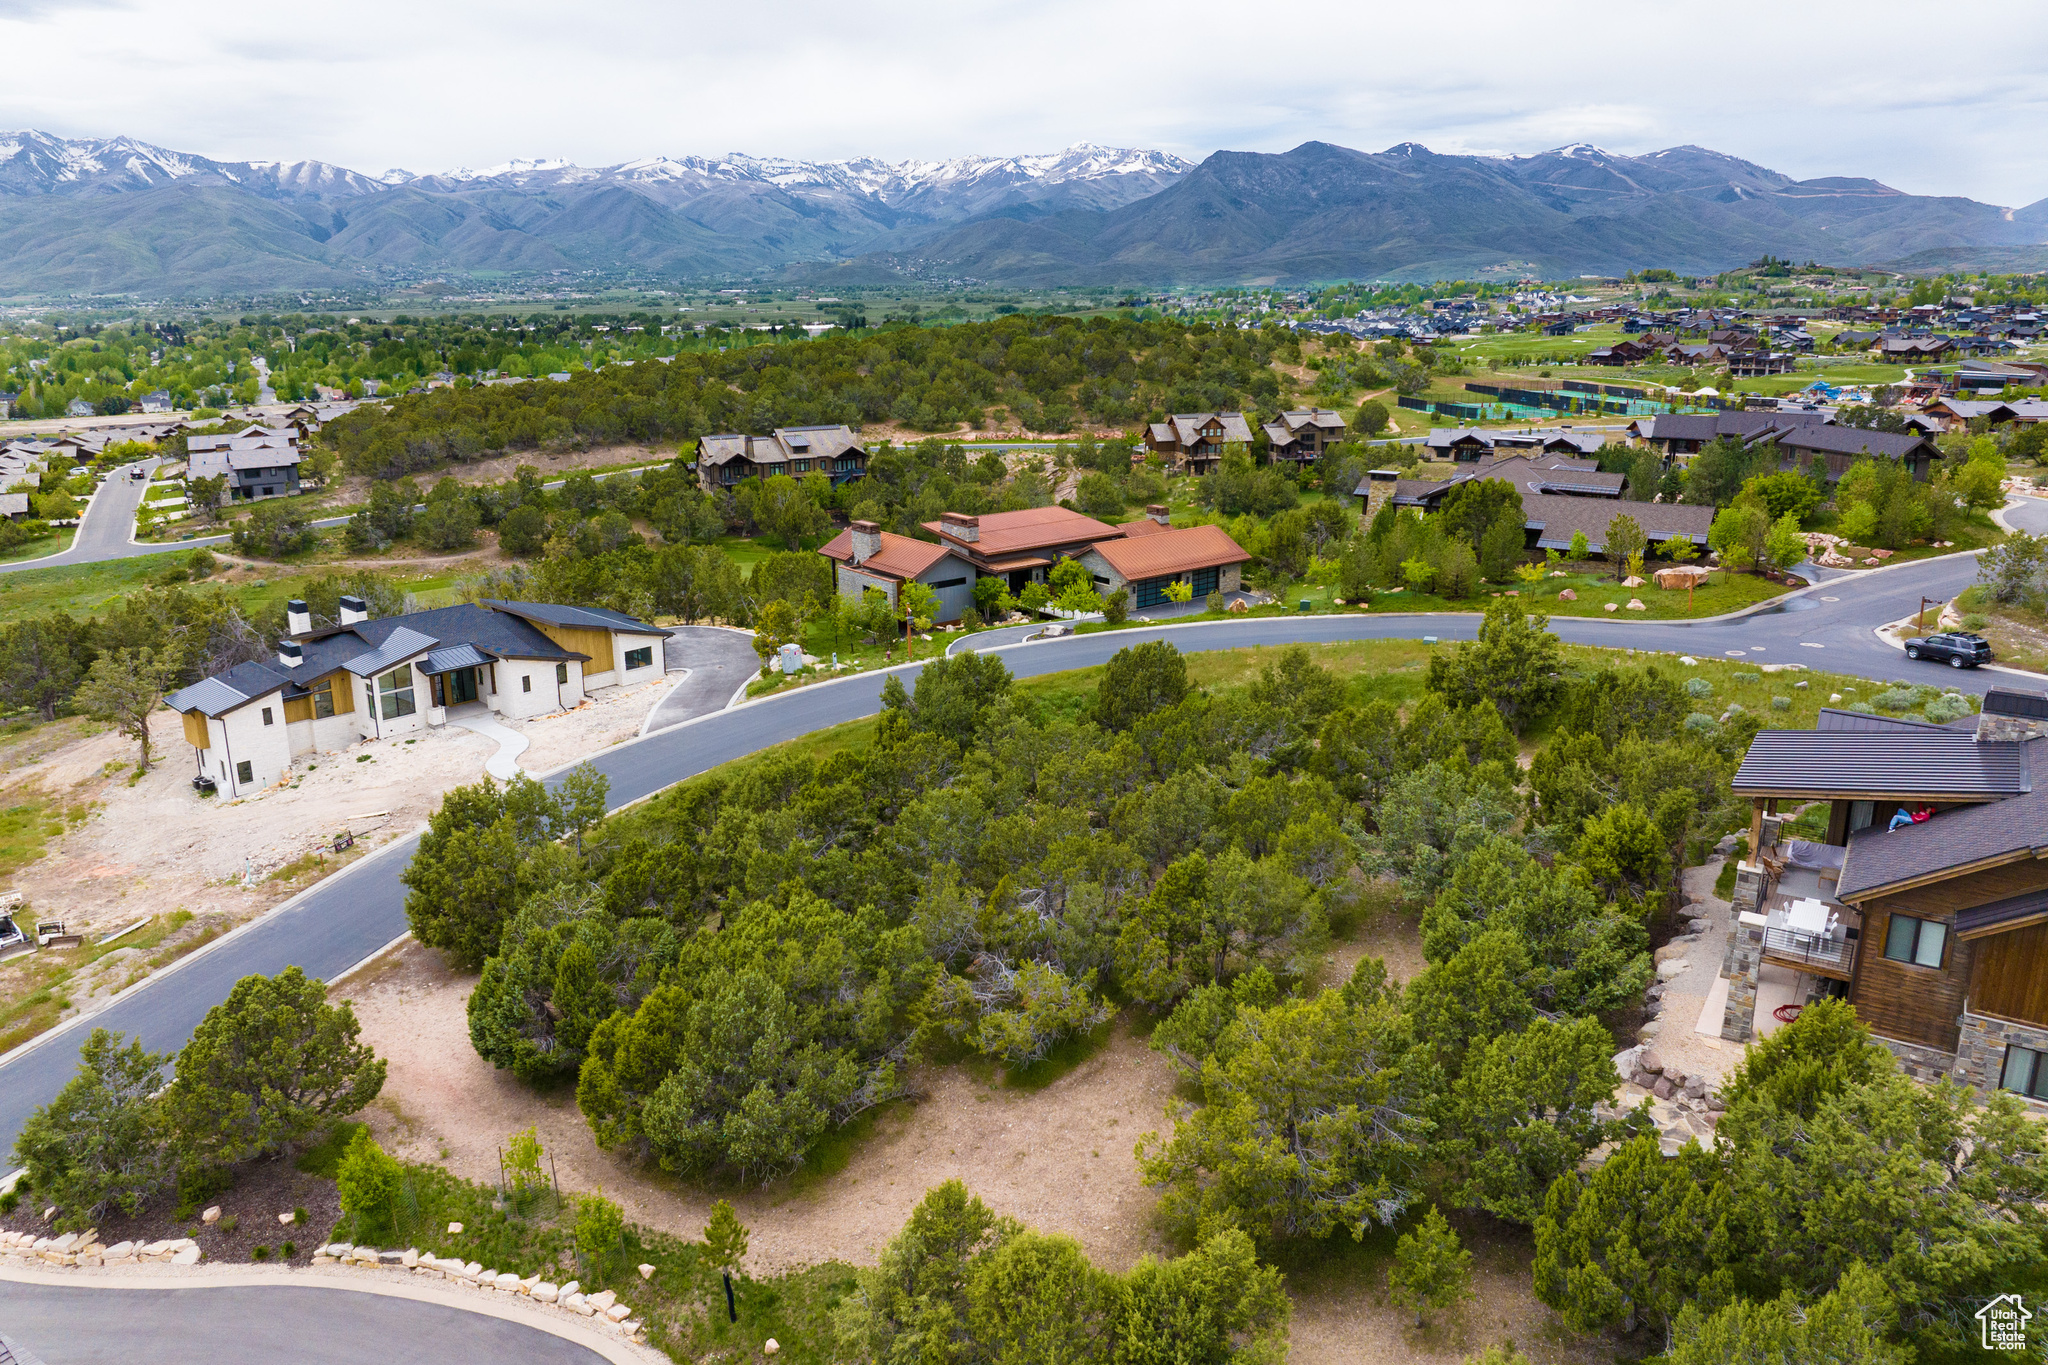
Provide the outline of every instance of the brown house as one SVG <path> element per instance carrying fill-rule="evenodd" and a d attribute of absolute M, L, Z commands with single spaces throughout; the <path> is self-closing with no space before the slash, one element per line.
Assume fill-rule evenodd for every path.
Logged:
<path fill-rule="evenodd" d="M 768 478 L 785 474 L 800 479 L 813 474 L 826 475 L 836 486 L 864 476 L 869 458 L 857 435 L 845 425 L 776 429 L 765 438 L 734 433 L 699 437 L 697 455 L 700 483 L 705 492 L 729 489 L 749 478 Z"/>
<path fill-rule="evenodd" d="M 1313 409 L 1282 412 L 1275 421 L 1263 424 L 1262 429 L 1270 444 L 1269 454 L 1271 461 L 1304 464 L 1315 460 L 1328 446 L 1344 439 L 1346 428 L 1343 418 L 1335 410 Z"/>
<path fill-rule="evenodd" d="M 1170 466 L 1182 472 L 1197 474 L 1212 472 L 1220 462 L 1225 446 L 1231 444 L 1249 445 L 1252 439 L 1250 428 L 1242 412 L 1174 414 L 1166 422 L 1149 424 L 1144 442 L 1147 452 L 1160 454 Z"/>
<path fill-rule="evenodd" d="M 1754 801 L 1754 860 L 1739 867 L 1735 907 L 1739 913 L 1723 968 L 1729 983 L 1720 1036 L 1740 1043 L 1819 995 L 1843 996 L 1912 1074 L 1927 1080 L 1946 1075 L 1984 1089 L 2005 1088 L 2048 1102 L 2048 696 L 1999 687 L 1987 694 L 1982 715 L 1947 727 L 1827 710 L 1817 731 L 1766 731 L 1757 735 L 1733 782 L 1735 792 Z M 1780 807 L 1826 801 L 1827 830 L 1820 841 L 1786 837 Z"/>

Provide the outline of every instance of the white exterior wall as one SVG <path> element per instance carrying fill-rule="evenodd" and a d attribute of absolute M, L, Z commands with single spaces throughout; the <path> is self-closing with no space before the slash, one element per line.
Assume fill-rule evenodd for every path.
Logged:
<path fill-rule="evenodd" d="M 492 709 L 509 718 L 522 719 L 548 714 L 581 701 L 580 663 L 569 663 L 569 683 L 557 686 L 554 661 L 527 659 L 501 659 L 496 662 L 498 689 L 490 698 Z M 522 679 L 530 679 L 531 690 L 525 690 Z"/>
<path fill-rule="evenodd" d="M 615 680 L 630 684 L 654 680 L 666 673 L 664 650 L 666 635 L 622 632 L 614 632 L 611 637 L 616 669 Z M 651 649 L 650 664 L 645 668 L 627 669 L 624 662 L 627 652 L 643 648 Z"/>
<path fill-rule="evenodd" d="M 205 755 L 207 775 L 214 778 L 219 794 L 230 799 L 252 795 L 278 782 L 291 766 L 289 728 L 283 717 L 283 701 L 281 689 L 208 721 L 209 745 Z M 240 780 L 238 764 L 249 762 L 252 774 L 247 782 Z M 269 708 L 274 723 L 266 726 L 262 718 L 265 707 Z"/>
<path fill-rule="evenodd" d="M 430 679 L 417 668 L 418 660 L 410 660 L 401 666 L 411 670 L 415 711 L 411 714 L 384 720 L 374 698 L 379 692 L 376 680 L 384 674 L 355 679 L 358 711 L 364 716 L 361 731 L 365 737 L 386 738 L 419 730 L 428 726 L 432 699 Z"/>
<path fill-rule="evenodd" d="M 360 695 L 355 698 L 356 710 L 327 717 L 317 717 L 311 722 L 314 750 L 328 752 L 339 751 L 360 742 L 363 736 L 363 719 Z M 345 675 L 335 683 L 338 688 L 356 681 L 350 675 Z"/>

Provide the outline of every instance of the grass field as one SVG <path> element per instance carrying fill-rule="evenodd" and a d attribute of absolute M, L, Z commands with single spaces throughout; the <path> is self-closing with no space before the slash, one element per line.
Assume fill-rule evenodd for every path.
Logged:
<path fill-rule="evenodd" d="M 76 616 L 91 616 L 117 603 L 124 596 L 162 582 L 170 571 L 183 567 L 184 554 L 166 553 L 89 564 L 27 570 L 0 576 L 0 623 L 60 610 Z M 332 570 L 316 564 L 274 578 L 210 582 L 252 613 L 280 606 L 289 598 L 301 595 L 303 584 Z M 428 606 L 445 605 L 453 596 L 448 592 L 460 574 L 444 570 L 406 574 L 404 561 L 395 561 L 382 571 Z M 209 580 L 191 586 L 204 589 Z"/>
<path fill-rule="evenodd" d="M 76 533 L 76 527 L 55 528 L 46 535 L 20 544 L 0 552 L 0 563 L 10 563 L 40 558 L 61 553 L 70 548 Z"/>

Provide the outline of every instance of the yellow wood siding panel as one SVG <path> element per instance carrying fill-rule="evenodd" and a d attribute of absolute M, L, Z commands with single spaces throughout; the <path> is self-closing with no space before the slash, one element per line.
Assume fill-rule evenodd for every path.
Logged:
<path fill-rule="evenodd" d="M 287 723 L 313 720 L 314 714 L 312 697 L 307 697 L 286 699 L 283 704 L 284 718 Z"/>
<path fill-rule="evenodd" d="M 588 655 L 590 660 L 586 667 L 590 673 L 610 672 L 616 665 L 613 655 L 611 631 L 559 626 L 534 622 L 537 628 L 553 642 L 563 649 Z"/>
<path fill-rule="evenodd" d="M 207 719 L 203 713 L 195 710 L 181 713 L 185 740 L 196 748 L 205 749 L 210 747 L 208 724 Z"/>

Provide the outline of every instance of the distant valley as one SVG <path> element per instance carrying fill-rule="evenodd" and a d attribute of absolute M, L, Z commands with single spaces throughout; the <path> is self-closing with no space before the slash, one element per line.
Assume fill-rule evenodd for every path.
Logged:
<path fill-rule="evenodd" d="M 0 295 L 132 294 L 168 298 L 367 288 L 428 278 L 512 280 L 598 275 L 655 281 L 777 274 L 827 287 L 964 277 L 996 284 L 1134 286 L 1613 273 L 1647 265 L 1708 272 L 1771 254 L 1836 263 L 2037 268 L 2048 263 L 2048 200 L 2013 210 L 1960 198 L 1907 195 L 1872 180 L 1843 177 L 1801 181 L 1728 155 L 1690 146 L 1630 157 L 1582 145 L 1513 158 L 1438 155 L 1413 142 L 1373 154 L 1315 142 L 1282 154 L 1217 152 L 1197 165 L 1163 152 L 1079 145 L 1054 154 L 897 163 L 866 159 L 821 163 L 741 155 L 656 157 L 593 169 L 545 159 L 430 174 L 367 173 L 319 162 L 222 162 L 123 138 L 76 141 L 26 131 L 0 135 Z"/>

